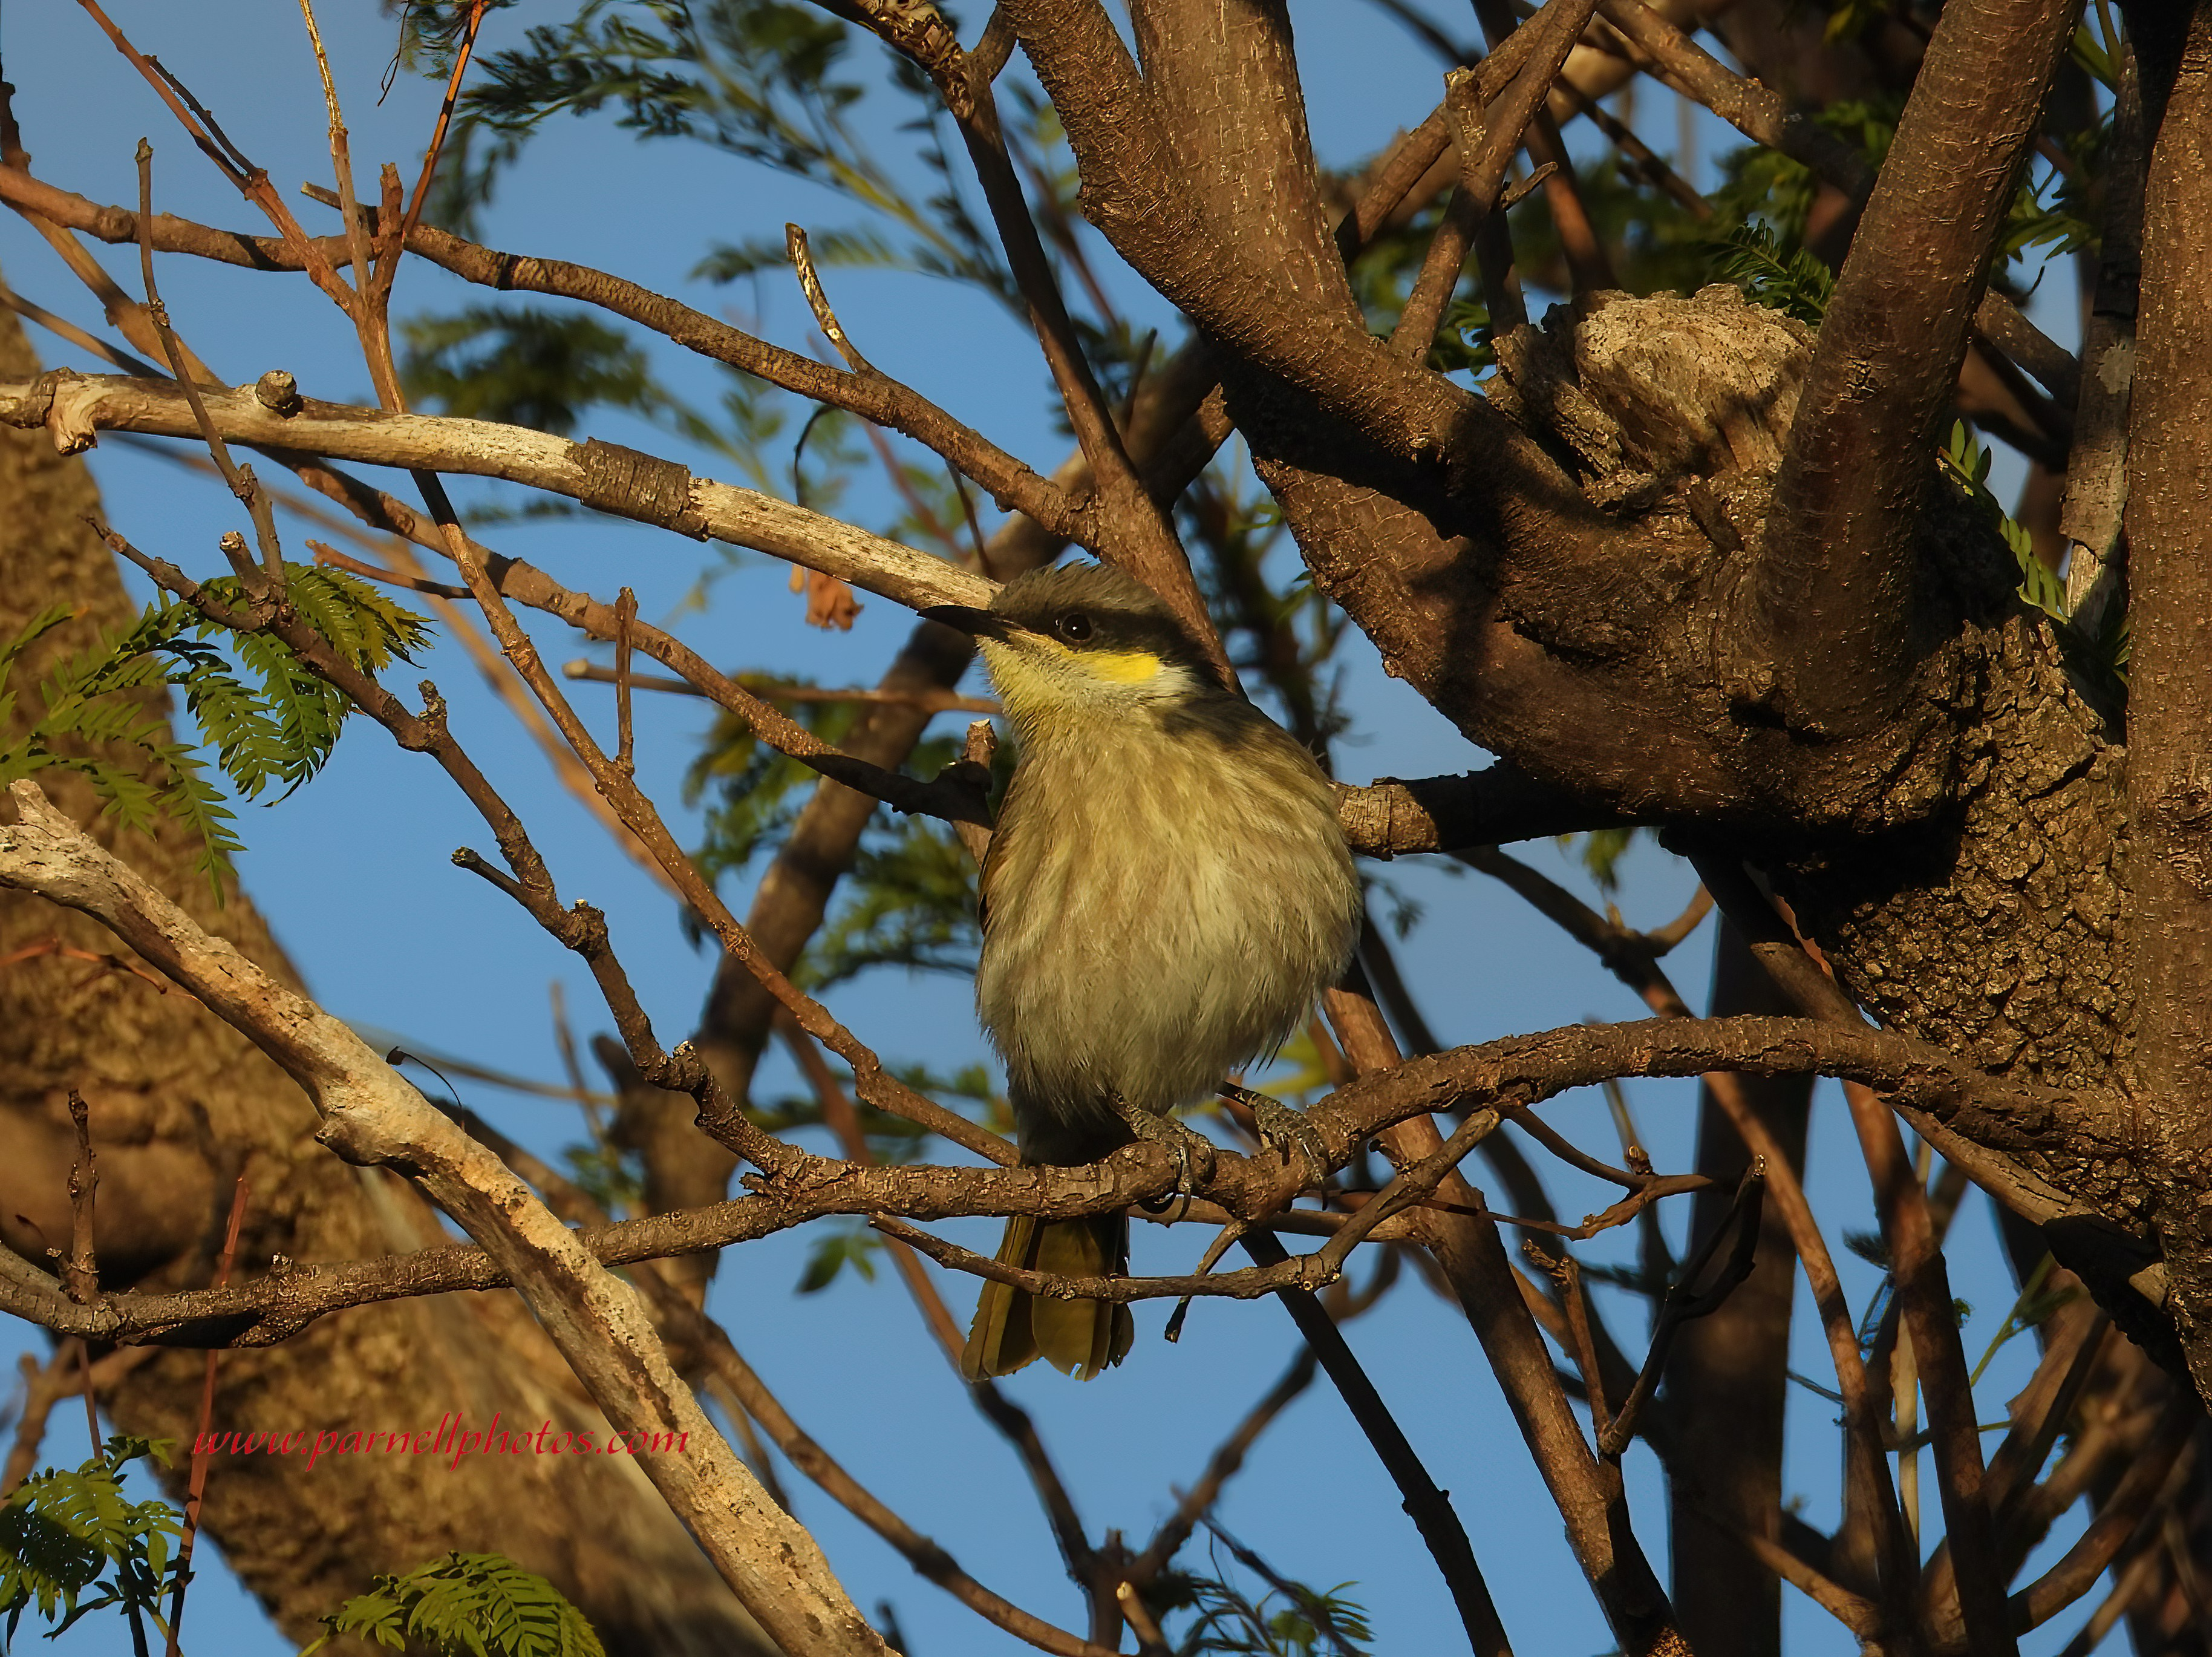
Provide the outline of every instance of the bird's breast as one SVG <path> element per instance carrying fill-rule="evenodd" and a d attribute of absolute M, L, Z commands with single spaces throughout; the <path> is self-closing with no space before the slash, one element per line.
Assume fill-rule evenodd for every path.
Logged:
<path fill-rule="evenodd" d="M 979 1014 L 1006 1060 L 1017 1106 L 1062 1120 L 1105 1112 L 1113 1096 L 1159 1112 L 1205 1093 L 1232 1070 L 1275 1049 L 1343 966 L 1356 929 L 1359 895 L 1325 778 L 1290 738 L 1253 712 L 1254 724 L 1174 735 L 1143 727 L 1028 742 L 1003 807 L 983 885 L 988 924 L 977 983 Z"/>

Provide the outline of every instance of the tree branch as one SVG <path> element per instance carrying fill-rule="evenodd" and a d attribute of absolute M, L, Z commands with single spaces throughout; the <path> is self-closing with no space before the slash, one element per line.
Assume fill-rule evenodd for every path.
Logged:
<path fill-rule="evenodd" d="M 594 439 L 580 444 L 526 428 L 419 415 L 398 415 L 307 399 L 289 417 L 270 410 L 247 388 L 205 395 L 205 406 L 216 433 L 227 441 L 410 469 L 503 478 L 580 502 L 601 511 L 701 539 L 714 537 L 795 562 L 917 609 L 940 603 L 988 604 L 989 583 L 943 560 L 755 491 L 694 477 L 675 463 Z M 0 423 L 26 429 L 46 426 L 65 454 L 89 448 L 103 429 L 184 438 L 201 435 L 182 389 L 173 382 L 82 376 L 58 370 L 35 381 L 0 384 Z"/>
<path fill-rule="evenodd" d="M 1485 113 L 1479 101 L 1478 76 L 1472 70 L 1455 70 L 1447 74 L 1446 122 L 1459 151 L 1461 179 L 1389 341 L 1394 350 L 1413 360 L 1425 358 L 1468 253 L 1492 209 L 1506 169 L 1532 122 L 1542 113 L 1554 80 L 1595 9 L 1596 0 L 1547 0 L 1543 10 L 1520 32 L 1530 34 L 1529 61 L 1493 109 Z"/>
<path fill-rule="evenodd" d="M 1431 1111 L 1535 1101 L 1612 1075 L 1692 1075 L 1728 1064 L 1760 1074 L 1816 1069 L 1856 1077 L 1942 1109 L 1967 1096 L 2045 1108 L 2036 1095 L 1989 1082 L 1934 1050 L 1900 1038 L 1796 1020 L 1737 1019 L 1573 1027 L 1419 1059 L 1339 1090 L 1310 1114 L 1334 1167 L 1377 1132 Z M 1018 1213 L 1058 1218 L 1103 1211 L 1162 1194 L 1175 1180 L 1174 1157 L 1162 1148 L 1131 1146 L 1090 1168 L 866 1168 L 795 1152 L 747 1198 L 680 1215 L 655 1216 L 570 1237 L 572 1246 L 610 1264 L 726 1246 L 831 1214 L 902 1214 L 919 1219 Z M 80 1308 L 50 1280 L 10 1255 L 0 1254 L 0 1307 L 53 1330 L 107 1341 L 229 1345 L 273 1343 L 329 1311 L 380 1300 L 501 1286 L 513 1279 L 505 1255 L 453 1247 L 344 1266 L 308 1266 L 229 1288 L 167 1295 L 115 1295 Z M 311 1087 L 398 1088 L 397 1081 L 325 1081 L 318 1052 L 298 1048 L 293 1026 L 325 1015 L 265 983 L 47 809 L 27 782 L 13 791 L 37 822 L 0 832 L 0 885 L 37 892 L 101 919 L 148 959 L 247 1033 Z M 1263 1220 L 1279 1201 L 1279 1172 L 1224 1151 L 1205 1191 L 1227 1211 Z"/>
<path fill-rule="evenodd" d="M 1766 703 L 1793 730 L 1847 737 L 1880 725 L 1905 698 L 1916 664 L 1913 630 L 1918 610 L 1913 538 L 1935 473 L 1929 450 L 1937 422 L 1950 405 L 1993 247 L 2074 23 L 2070 0 L 1974 0 L 1945 8 L 1821 326 L 1783 461 L 1750 593 L 1753 645 L 1774 670 Z"/>
<path fill-rule="evenodd" d="M 502 1163 L 429 1105 L 343 1024 L 265 975 L 227 943 L 209 935 L 133 871 L 103 851 L 26 781 L 9 789 L 21 820 L 0 834 L 0 882 L 48 897 L 98 919 L 262 1049 L 301 1085 L 323 1119 L 316 1138 L 356 1166 L 388 1166 L 406 1175 L 475 1239 L 517 1288 L 617 1430 L 685 1434 L 700 1441 L 691 1454 L 645 1459 L 641 1464 L 751 1612 L 787 1648 L 879 1654 L 886 1648 L 844 1593 L 811 1537 L 774 1505 L 711 1424 L 668 1361 L 636 1295 L 598 1262 Z"/>
<path fill-rule="evenodd" d="M 1727 68 L 1658 11 L 1638 0 L 1600 0 L 1607 21 L 1619 29 L 1637 64 L 1681 95 L 1708 108 L 1752 139 L 1806 166 L 1819 179 L 1856 203 L 1867 197 L 1875 180 L 1858 155 L 1835 135 L 1802 114 L 1791 113 L 1781 94 Z M 2081 372 L 2073 355 L 2051 340 L 2007 297 L 1992 290 L 1984 293 L 1972 315 L 1973 331 L 2038 379 L 2062 409 L 2075 406 Z"/>

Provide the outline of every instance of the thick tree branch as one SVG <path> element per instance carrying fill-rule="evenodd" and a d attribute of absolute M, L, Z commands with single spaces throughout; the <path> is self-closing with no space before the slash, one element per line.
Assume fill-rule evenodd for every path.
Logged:
<path fill-rule="evenodd" d="M 1617 1470 L 1597 1461 L 1584 1439 L 1532 1314 L 1528 1298 L 1541 1299 L 1515 1270 L 1492 1222 L 1468 1213 L 1423 1211 L 1422 1235 L 1473 1328 L 1563 1520 L 1571 1549 L 1624 1652 L 1634 1657 L 1666 1657 L 1681 1645 L 1671 1609 L 1628 1522 L 1624 1490 Z M 1325 1004 L 1346 1052 L 1366 1086 L 1387 1082 L 1432 1061 L 1402 1062 L 1395 1040 L 1357 972 L 1345 987 L 1328 993 Z M 1432 1116 L 1423 1115 L 1393 1128 L 1382 1143 L 1401 1171 L 1429 1161 L 1443 1142 Z M 1471 1187 L 1455 1172 L 1446 1177 L 1441 1192 L 1448 1203 L 1480 1207 Z"/>
<path fill-rule="evenodd" d="M 1851 736 L 1881 723 L 1905 698 L 1915 667 L 1917 599 L 1914 541 L 1924 496 L 1936 475 L 1929 451 L 1939 420 L 1950 405 L 1990 254 L 2073 25 L 2070 0 L 1972 0 L 1945 8 L 1823 321 L 1775 489 L 1764 545 L 1750 585 L 1752 641 L 1774 667 L 1762 699 L 1793 728 L 1812 734 Z"/>
<path fill-rule="evenodd" d="M 1497 200 L 1509 164 L 1547 99 L 1555 78 L 1595 9 L 1596 0 L 1552 0 L 1525 31 L 1533 40 L 1530 61 L 1490 113 L 1481 109 L 1475 71 L 1455 69 L 1447 75 L 1446 122 L 1459 152 L 1461 178 L 1390 339 L 1393 349 L 1415 361 L 1426 356 L 1468 253 Z"/>
<path fill-rule="evenodd" d="M 1540 531 L 1577 499 L 1547 456 L 1484 400 L 1396 355 L 1366 331 L 1339 269 L 1330 277 L 1316 263 L 1309 238 L 1269 190 L 1246 192 L 1244 210 L 1228 218 L 1190 170 L 1229 161 L 1206 143 L 1180 142 L 1160 103 L 1180 96 L 1179 113 L 1197 109 L 1218 91 L 1225 96 L 1204 130 L 1226 124 L 1264 143 L 1252 164 L 1278 187 L 1296 174 L 1277 126 L 1292 110 L 1262 111 L 1258 92 L 1285 85 L 1273 45 L 1216 48 L 1182 20 L 1143 13 L 1135 21 L 1149 60 L 1192 58 L 1191 73 L 1168 75 L 1158 94 L 1139 76 L 1111 21 L 1093 0 L 1011 0 L 1006 9 L 1060 116 L 1079 163 L 1086 215 L 1127 261 L 1220 347 L 1312 399 L 1316 408 L 1401 463 L 1444 467 L 1443 495 L 1465 490 L 1507 521 Z M 1210 77 L 1216 60 L 1227 82 Z M 1264 27 L 1247 17 L 1239 29 Z"/>
<path fill-rule="evenodd" d="M 224 941 L 209 935 L 158 891 L 98 847 L 27 781 L 10 789 L 19 822 L 0 833 L 0 882 L 59 901 L 99 920 L 265 1051 L 306 1090 L 324 1121 L 318 1140 L 356 1165 L 390 1167 L 406 1175 L 470 1234 L 513 1282 L 617 1430 L 687 1434 L 695 1451 L 640 1463 L 749 1609 L 786 1648 L 877 1654 L 886 1648 L 841 1588 L 810 1536 L 778 1509 L 710 1423 L 669 1362 L 635 1294 L 607 1271 L 501 1162 L 429 1105 L 343 1024 L 268 977 Z"/>
<path fill-rule="evenodd" d="M 2139 328 L 2127 457 L 2128 612 L 2132 638 L 2126 787 L 2132 825 L 2130 960 L 2137 989 L 2143 1098 L 2158 1102 L 2142 1125 L 2160 1167 L 2159 1228 L 2166 1235 L 2174 1313 L 2199 1392 L 2212 1398 L 2212 1216 L 2190 1191 L 2212 1148 L 2212 1084 L 2203 1059 L 2212 1041 L 2212 868 L 2207 858 L 2207 825 L 2212 825 L 2212 683 L 2203 671 L 2203 626 L 2212 594 L 2205 503 L 2212 496 L 2212 439 L 2201 405 L 2207 362 L 2212 360 L 2212 273 L 2203 253 L 2212 228 L 2212 4 L 2200 0 L 2187 8 L 2129 8 L 2149 142 Z"/>
<path fill-rule="evenodd" d="M 310 453 L 360 462 L 506 478 L 643 521 L 755 546 L 919 609 L 935 603 L 988 604 L 993 583 L 957 566 L 750 490 L 691 478 L 674 464 L 594 441 L 580 445 L 524 428 L 422 416 L 398 416 L 303 399 L 297 414 L 278 415 L 251 387 L 204 396 L 209 418 L 224 437 L 294 457 Z M 1402 783 L 1393 780 L 1341 793 L 1344 825 L 1354 850 L 1385 857 L 1613 825 L 1620 818 L 1503 765 L 1468 776 Z M 58 375 L 0 387 L 0 423 L 50 429 L 66 453 L 100 429 L 190 438 L 199 434 L 191 410 L 175 382 Z M 939 789 L 840 752 L 797 728 L 670 636 L 640 624 L 635 642 L 750 723 L 766 741 L 839 781 L 921 813 L 972 821 L 971 808 Z M 503 597 L 559 615 L 596 637 L 614 637 L 614 608 L 565 588 L 533 566 L 484 551 L 485 565 Z M 359 486 L 345 490 L 345 502 L 375 524 L 436 550 L 447 550 L 407 506 L 382 492 Z M 691 507 L 670 522 L 670 501 L 688 499 Z"/>
<path fill-rule="evenodd" d="M 1984 1469 L 1972 1396 L 1940 1237 L 1931 1220 L 1927 1198 L 1889 1108 L 1864 1087 L 1849 1087 L 1851 1114 L 1875 1189 L 1877 1211 L 1934 1435 L 1936 1472 L 1948 1548 L 1960 1568 L 1958 1586 L 1970 1657 L 2008 1657 L 2017 1650 L 2005 1613 L 1989 1506 L 1983 1489 Z"/>
<path fill-rule="evenodd" d="M 2027 1124 L 2056 1101 L 1986 1081 L 1933 1050 L 1894 1036 L 1794 1020 L 1743 1019 L 1569 1028 L 1419 1059 L 1340 1090 L 1310 1113 L 1333 1166 L 1342 1166 L 1367 1139 L 1400 1122 L 1434 1112 L 1505 1103 L 1525 1106 L 1612 1075 L 1692 1075 L 1726 1065 L 1762 1074 L 1814 1069 L 1867 1081 L 1936 1109 L 1962 1108 L 1967 1100 Z M 921 1219 L 1024 1213 L 1058 1218 L 1120 1207 L 1165 1191 L 1174 1179 L 1173 1157 L 1161 1148 L 1130 1147 L 1091 1168 L 866 1168 L 794 1152 L 775 1175 L 756 1180 L 756 1195 L 711 1209 L 631 1221 L 574 1239 L 573 1246 L 610 1264 L 729 1245 L 830 1214 L 902 1214 Z M 184 1344 L 261 1344 L 285 1337 L 329 1310 L 406 1295 L 497 1287 L 514 1280 L 507 1258 L 465 1249 L 441 1249 L 350 1266 L 306 1268 L 221 1290 L 166 1296 L 112 1296 L 79 1308 L 40 1272 L 0 1255 L 0 1307 L 58 1331 L 111 1341 L 164 1339 Z M 271 990 L 130 875 L 44 808 L 31 784 L 16 784 L 17 799 L 54 825 L 0 832 L 0 884 L 33 892 L 91 914 L 264 1046 L 311 1088 L 327 1086 L 315 1051 L 295 1049 L 319 1012 Z M 1281 1203 L 1279 1168 L 1223 1153 L 1205 1191 L 1228 1211 L 1263 1218 Z"/>
<path fill-rule="evenodd" d="M 842 0 L 836 9 L 914 60 L 931 77 L 957 128 L 975 171 L 1017 289 L 1026 306 L 1044 358 L 1098 489 L 1100 551 L 1159 593 L 1207 649 L 1218 672 L 1231 685 L 1236 680 L 1172 525 L 1170 510 L 1146 490 L 1101 387 L 1088 362 L 1019 180 L 1000 123 L 991 76 L 969 60 L 951 28 L 927 0 Z"/>
<path fill-rule="evenodd" d="M 289 414 L 273 411 L 250 387 L 205 394 L 205 407 L 217 435 L 229 442 L 416 470 L 502 478 L 577 501 L 596 509 L 701 539 L 717 538 L 797 563 L 917 609 L 940 603 L 988 604 L 990 584 L 951 564 L 755 491 L 695 477 L 673 462 L 594 439 L 581 444 L 526 428 L 419 415 L 398 415 L 306 399 Z M 173 383 L 56 372 L 34 381 L 0 385 L 0 423 L 27 429 L 46 426 L 64 454 L 90 447 L 102 429 L 196 439 L 201 432 L 181 389 Z"/>
<path fill-rule="evenodd" d="M 1802 114 L 1791 112 L 1781 94 L 1731 71 L 1655 8 L 1638 0 L 1600 0 L 1607 20 L 1620 29 L 1638 65 L 1677 92 L 1711 110 L 1750 138 L 1804 165 L 1820 180 L 1856 202 L 1866 198 L 1875 180 L 1858 155 L 1835 135 Z M 2048 338 L 2003 294 L 1984 292 L 1973 314 L 1973 331 L 2039 381 L 2062 409 L 2075 406 L 2080 369 L 2073 356 Z"/>

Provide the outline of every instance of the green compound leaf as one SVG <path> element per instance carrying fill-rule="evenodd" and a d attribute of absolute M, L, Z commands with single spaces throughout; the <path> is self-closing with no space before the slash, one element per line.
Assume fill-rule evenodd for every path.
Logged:
<path fill-rule="evenodd" d="M 56 1636 L 93 1612 L 118 1608 L 136 1623 L 149 1623 L 167 1636 L 159 1608 L 176 1584 L 176 1545 L 181 1536 L 180 1515 L 165 1502 L 131 1502 L 123 1487 L 123 1470 L 130 1461 L 147 1457 L 167 1464 L 174 1442 L 115 1435 L 100 1453 L 73 1470 L 47 1468 L 27 1477 L 0 1508 L 0 1638 L 11 1644 L 24 1616 L 33 1610 Z"/>
<path fill-rule="evenodd" d="M 239 795 L 252 801 L 276 785 L 283 797 L 313 777 L 329 758 L 351 704 L 272 634 L 225 630 L 179 600 L 152 604 L 128 631 L 61 661 L 39 685 L 40 718 L 0 748 L 0 787 L 51 767 L 72 771 L 91 782 L 108 816 L 149 834 L 165 819 L 190 830 L 200 845 L 195 865 L 221 899 L 230 857 L 242 849 L 229 807 L 189 746 L 170 739 L 154 690 L 176 689 L 222 774 Z M 285 601 L 343 660 L 371 675 L 411 657 L 428 641 L 430 624 L 356 576 L 317 566 L 286 564 Z M 31 644 L 77 612 L 60 604 L 41 612 L 0 648 L 0 727 L 21 704 L 10 677 Z M 248 604 L 241 583 L 227 576 L 204 584 L 207 595 L 236 610 Z"/>
<path fill-rule="evenodd" d="M 392 1650 L 420 1648 L 446 1657 L 604 1657 L 604 1648 L 588 1621 L 550 1582 L 498 1553 L 467 1554 L 455 1551 L 400 1576 L 379 1575 L 370 1593 L 356 1597 L 321 1620 L 330 1631 L 304 1649 L 301 1657 L 309 1657 L 337 1637 L 350 1635 Z"/>
<path fill-rule="evenodd" d="M 1710 245 L 1716 274 L 1737 284 L 1752 302 L 1783 311 L 1812 326 L 1818 326 L 1833 294 L 1834 274 L 1815 256 L 1802 247 L 1788 247 L 1769 224 L 1748 222 L 1736 226 L 1723 241 Z"/>

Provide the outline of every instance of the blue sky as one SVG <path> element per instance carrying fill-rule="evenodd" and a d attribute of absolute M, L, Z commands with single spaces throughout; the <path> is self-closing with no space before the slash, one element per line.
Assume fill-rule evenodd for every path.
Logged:
<path fill-rule="evenodd" d="M 244 808 L 244 884 L 326 1007 L 414 1047 L 556 1081 L 548 986 L 561 984 L 581 1033 L 607 1026 L 587 977 L 503 897 L 451 866 L 452 850 L 490 838 L 434 770 L 361 722 L 321 778 L 273 809 Z M 1079 1606 L 1009 1450 L 974 1413 L 892 1275 L 796 1295 L 807 1240 L 785 1235 L 725 1258 L 712 1307 L 804 1426 L 893 1507 L 991 1585 L 1045 1617 L 1079 1626 Z M 485 225 L 492 245 L 607 267 L 800 350 L 811 330 L 794 283 L 775 273 L 720 289 L 690 275 L 708 242 L 856 223 L 859 210 L 818 189 L 693 145 L 636 143 L 602 119 L 551 124 L 507 179 Z M 1611 1643 L 1464 1319 L 1410 1281 L 1349 1333 L 1437 1481 L 1451 1490 L 1510 1630 L 1525 1650 L 1594 1654 Z M 1291 1355 L 1295 1337 L 1275 1306 L 1200 1304 L 1177 1346 L 1158 1339 L 1163 1309 L 1143 1307 L 1129 1362 L 1087 1387 L 1032 1368 L 1009 1385 L 1036 1416 L 1091 1525 L 1142 1538 Z M 1333 1394 L 1317 1384 L 1264 1439 L 1219 1509 L 1227 1527 L 1288 1574 L 1320 1587 L 1353 1582 L 1385 1652 L 1453 1648 L 1459 1626 L 1393 1492 Z M 806 630 L 781 566 L 744 554 L 691 612 L 682 600 L 725 551 L 595 517 L 488 532 L 487 539 L 605 598 L 624 584 L 714 661 L 836 684 L 872 683 L 908 628 L 905 612 L 872 599 L 849 635 Z M 0 46 L 39 174 L 101 202 L 136 199 L 131 149 L 142 131 L 156 145 L 156 206 L 219 224 L 262 228 L 76 8 L 54 3 L 6 10 Z M 1588 956 L 1493 885 L 1413 859 L 1389 874 L 1424 910 L 1402 958 L 1439 1035 L 1453 1043 L 1644 1010 Z M 457 649 L 444 644 L 424 664 L 452 702 L 453 728 L 528 821 L 567 899 L 600 905 L 664 1041 L 690 1032 L 714 966 L 684 940 L 669 903 L 560 788 Z M 1043 471 L 1065 454 L 1032 341 L 995 304 L 954 285 L 901 272 L 836 270 L 826 274 L 844 325 L 872 359 Z M 191 85 L 283 190 L 329 178 L 320 97 L 291 0 L 113 1 L 115 19 Z M 349 326 L 303 282 L 165 259 L 161 283 L 185 338 L 232 381 L 284 367 L 314 396 L 371 401 Z M 1440 90 L 1437 64 L 1397 25 L 1352 0 L 1294 3 L 1317 150 L 1326 165 L 1351 164 L 1426 113 Z M 1026 1650 L 978 1623 L 787 1468 L 797 1504 L 860 1605 L 890 1600 L 915 1652 Z M 113 438 L 90 457 L 115 526 L 144 548 L 204 572 L 238 510 L 217 486 Z M 323 17 L 362 177 L 390 158 L 410 177 L 434 107 L 434 89 L 404 76 L 378 107 L 391 27 L 359 3 Z M 1355 642 L 1347 654 L 1355 729 L 1338 752 L 1346 780 L 1463 771 L 1485 760 Z M 886 1055 L 948 1064 L 982 1056 L 963 982 L 883 973 L 838 990 L 832 1010 Z M 1813 1196 L 1832 1240 L 1873 1224 L 1865 1181 L 1839 1097 L 1824 1087 L 1815 1110 Z M 638 771 L 684 838 L 697 838 L 676 785 L 708 722 L 697 703 L 646 698 L 638 718 Z M 1954 1285 L 1976 1307 L 1966 1344 L 1978 1356 L 2014 1295 L 1978 1195 L 1954 1233 Z M 1838 1451 L 1828 1405 L 1799 1396 L 1785 1482 L 1815 1525 L 1833 1523 Z M 290 1649 L 218 1571 L 195 1590 L 185 1646 L 255 1654 Z M 32 231 L 0 215 L 0 268 L 21 294 L 97 330 L 99 314 Z M 542 1154 L 582 1137 L 568 1108 L 463 1082 L 464 1100 Z M 1695 1094 L 1690 1083 L 1631 1084 L 1645 1144 L 1661 1167 L 1687 1167 Z M 1626 864 L 1620 905 L 1637 925 L 1671 919 L 1694 887 L 1686 868 L 1647 844 Z M 736 482 L 728 464 L 620 417 L 592 417 L 583 433 L 633 443 Z M 1639 1447 L 1626 1463 L 1642 1538 L 1663 1573 L 1667 1532 L 1656 1467 Z M 484 294 L 410 262 L 396 292 L 398 316 L 483 301 Z M 1821 1612 L 1787 1595 L 1791 1650 L 1844 1653 L 1856 1643 Z M 1206 1237 L 1139 1226 L 1138 1270 L 1182 1270 Z M 1601 1100 L 1562 1099 L 1547 1113 L 1581 1142 L 1612 1141 Z M 2027 1375 L 2028 1342 L 2000 1354 L 1982 1391 L 1986 1420 Z M 1099 247 L 1107 283 L 1141 326 L 1170 314 Z M 716 373 L 665 348 L 654 361 L 672 386 L 711 405 Z M 1685 994 L 1703 997 L 1710 927 L 1670 963 Z M 1646 92 L 1638 121 L 1662 151 L 1677 147 L 1672 103 Z M 493 45 L 568 9 L 542 3 L 494 15 Z M 873 527 L 896 515 L 887 493 L 864 479 L 847 510 Z M 1552 1181 L 1563 1213 L 1602 1206 L 1601 1191 L 1565 1174 Z M 1799 1317 L 1796 1367 L 1818 1379 L 1827 1365 L 1809 1317 Z M 59 1411 L 49 1459 L 82 1454 L 82 1421 Z M 553 662 L 585 654 L 576 637 L 550 623 L 535 632 Z M 1520 855 L 1587 892 L 1568 858 L 1542 844 Z M 1876 1274 L 1838 1248 L 1855 1307 L 1865 1305 Z M 610 733 L 611 694 L 575 685 L 578 708 Z M 1607 1295 L 1616 1334 L 1641 1351 L 1638 1309 Z M 1700 117 L 1698 148 L 1708 161 L 1734 137 Z M 34 330 L 47 362 L 99 366 Z M 112 1630 L 86 1629 L 68 1649 L 112 1649 Z M 770 1061 L 762 1093 L 793 1090 L 787 1066 Z M 493 1410 L 498 1399 L 426 1399 L 426 1409 Z M 135 289 L 135 259 L 107 251 L 107 266 Z M 946 1233 L 987 1248 L 994 1228 L 975 1222 Z M 1588 1258 L 1626 1258 L 1625 1233 L 1586 1252 Z M 312 528 L 279 515 L 291 555 Z M 2038 313 L 2062 338 L 2072 330 L 2048 302 Z M 2026 1642 L 2032 1654 L 2062 1643 L 2055 1628 Z M 19 1347 L 42 1349 L 36 1331 L 9 1326 Z M 862 127 L 907 141 L 865 107 Z M 311 230 L 330 216 L 292 196 Z"/>

